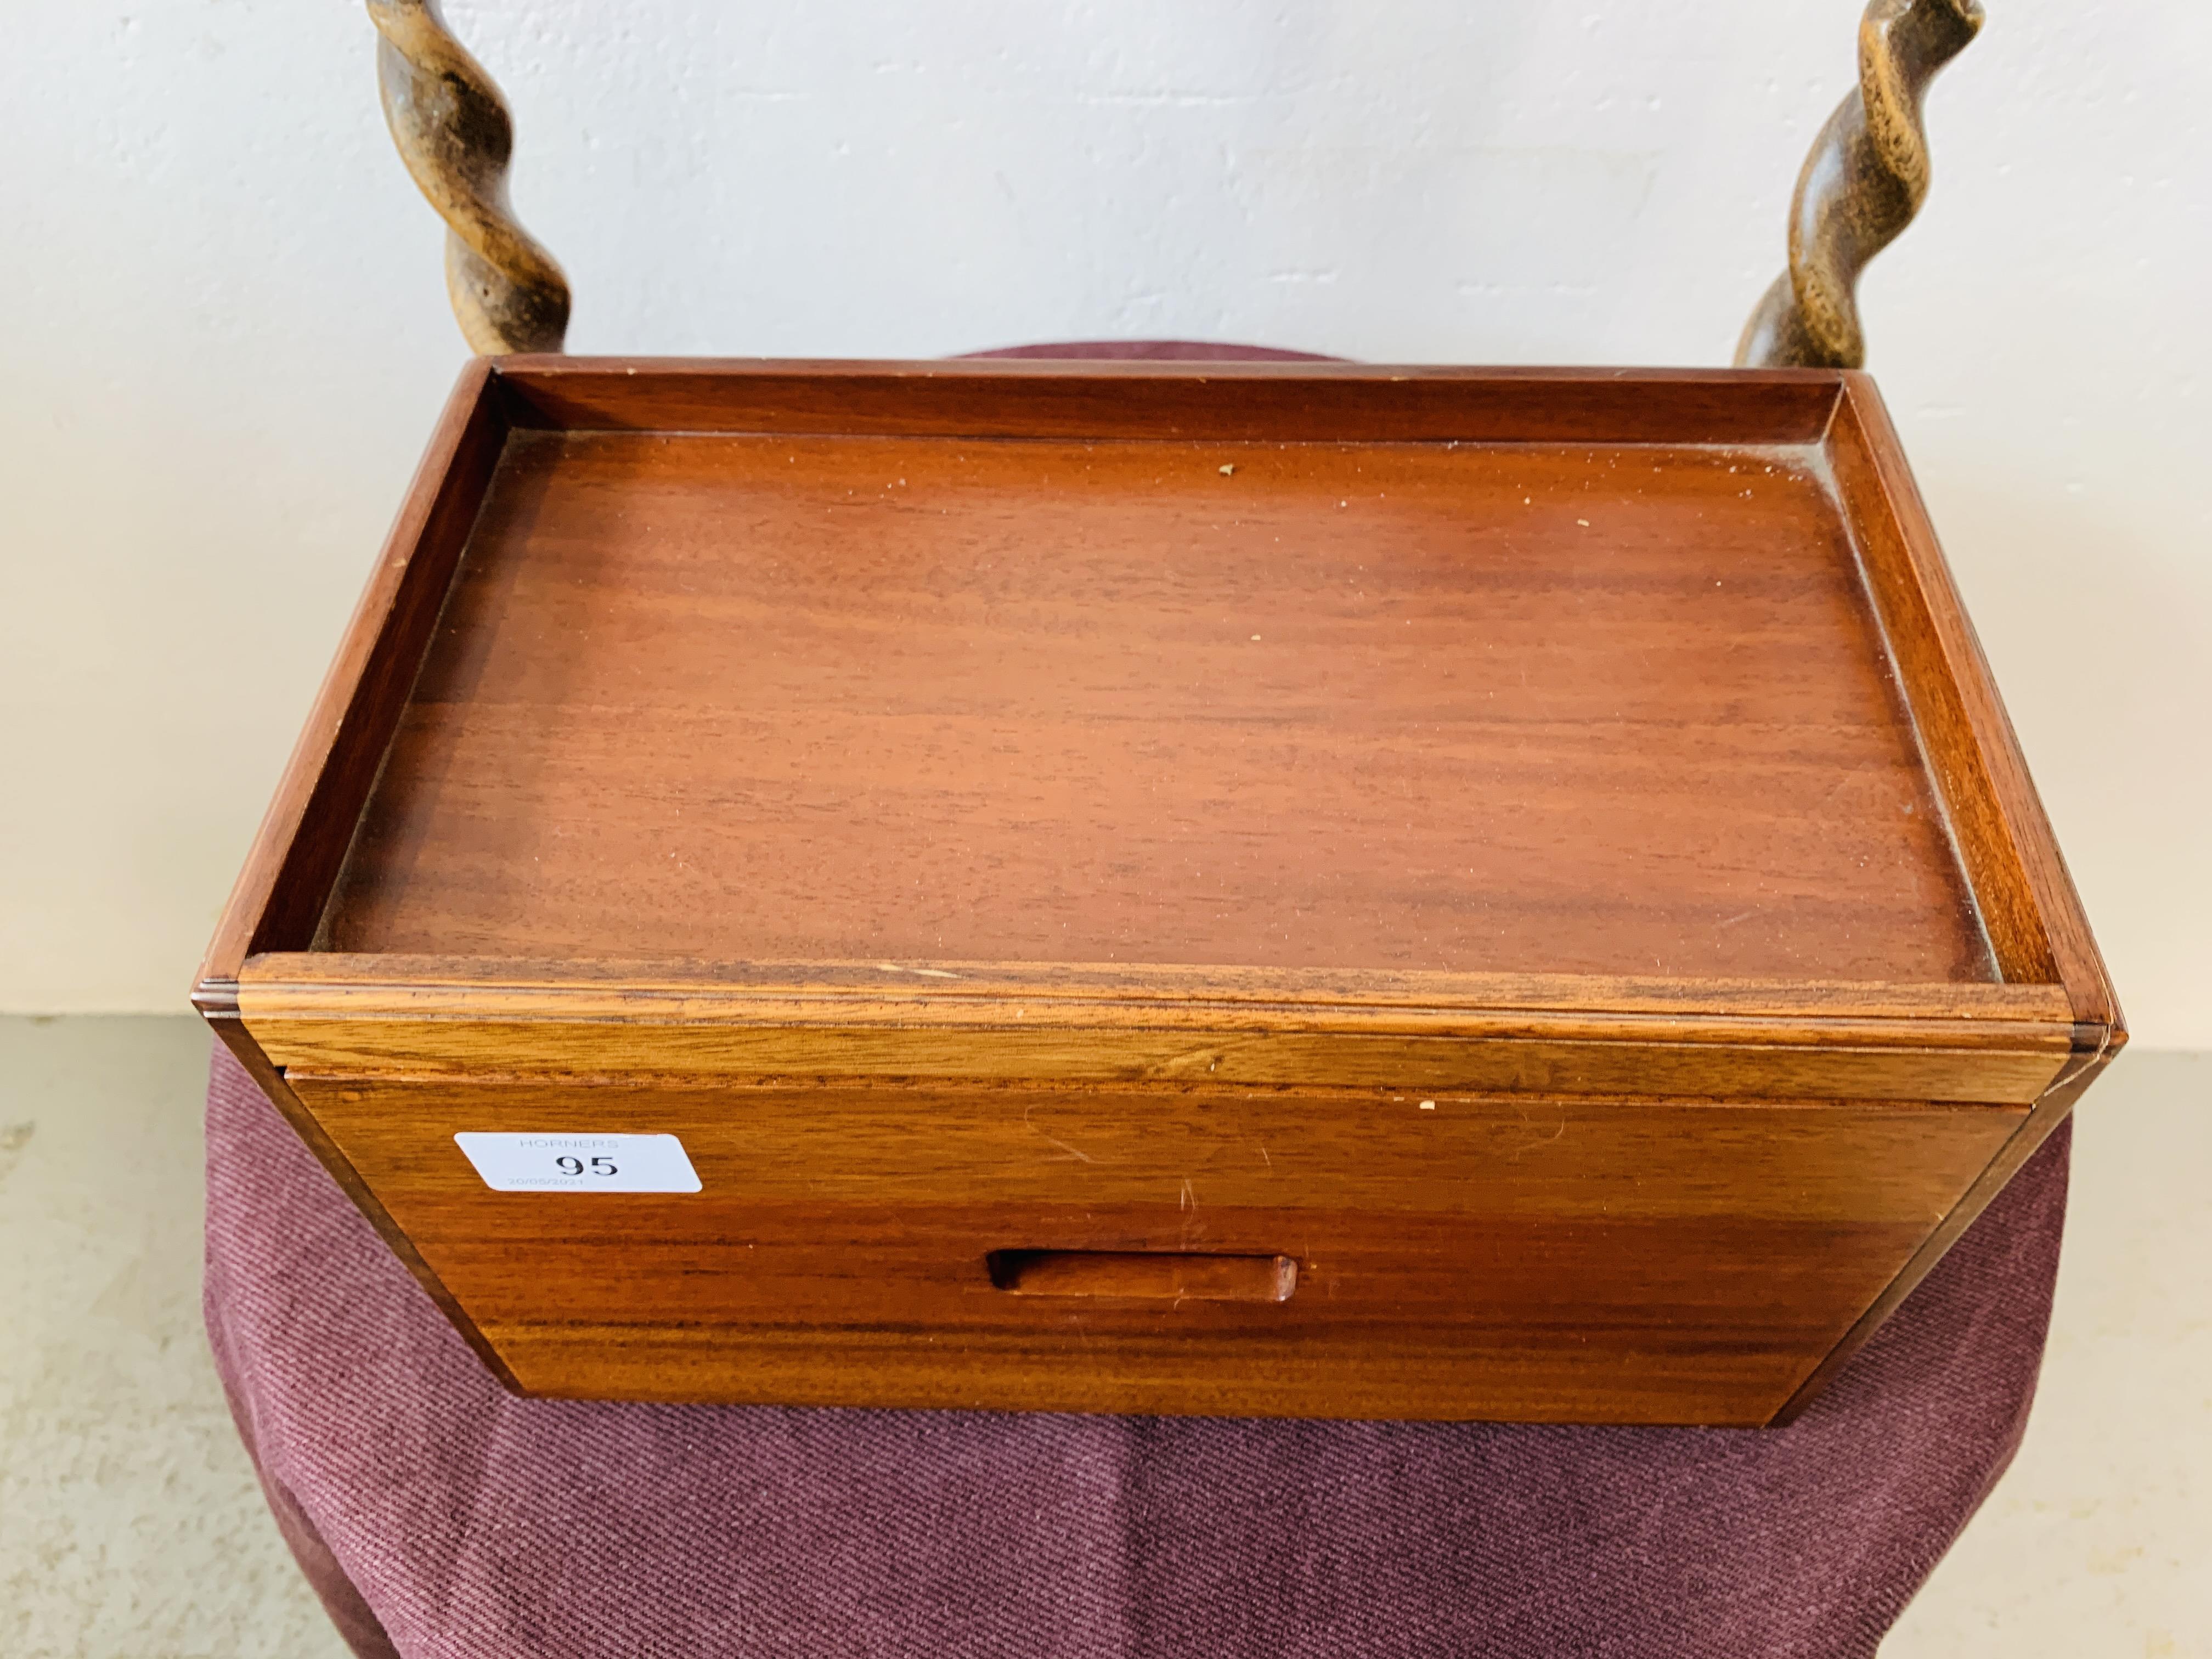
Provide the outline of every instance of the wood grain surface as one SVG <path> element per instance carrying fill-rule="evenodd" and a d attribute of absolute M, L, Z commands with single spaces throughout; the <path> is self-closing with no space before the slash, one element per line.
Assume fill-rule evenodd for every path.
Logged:
<path fill-rule="evenodd" d="M 1792 368 L 1754 370 L 1485 368 L 1285 362 L 1176 362 L 979 359 L 896 362 L 521 356 L 500 359 L 497 376 L 515 426 L 538 429 L 696 434 L 1237 441 L 1669 443 L 1778 445 L 1818 443 L 1835 411 L 1840 381 L 1832 371 Z"/>
<path fill-rule="evenodd" d="M 519 358 L 480 367 L 456 394 L 211 947 L 196 999 L 497 1374 L 528 1393 L 642 1398 L 1583 1421 L 1765 1423 L 1798 1411 L 1960 1234 L 2125 1040 L 2117 1001 L 1902 455 L 1869 381 L 1838 374 L 1357 369 L 1345 365 L 728 364 Z M 493 1194 L 458 1155 L 459 1130 L 677 1133 L 704 1182 L 696 1195 Z"/>
<path fill-rule="evenodd" d="M 561 983 L 554 965 L 520 972 L 520 984 L 466 973 L 467 960 L 307 954 L 259 957 L 249 963 L 235 994 L 259 1042 L 284 1066 L 349 1074 L 720 1077 L 807 1076 L 1360 1085 L 1819 1098 L 1888 1097 L 2025 1103 L 2035 1099 L 2069 1057 L 2074 1031 L 2054 987 L 1734 985 L 1703 1006 L 1686 1005 L 1677 987 L 1565 977 L 1306 973 L 1304 995 L 1266 994 L 1269 969 L 1146 966 L 1070 969 L 1058 983 L 1042 969 L 988 964 L 762 967 L 719 984 Z M 322 979 L 327 964 L 347 964 L 350 977 Z"/>
<path fill-rule="evenodd" d="M 383 763 L 508 432 L 496 381 L 489 364 L 478 359 L 464 370 L 447 403 L 311 709 L 199 970 L 200 981 L 234 982 L 248 953 L 300 947 L 315 933 L 368 796 Z"/>
<path fill-rule="evenodd" d="M 221 983 L 204 982 L 194 992 L 194 1007 L 208 1022 L 216 1036 L 252 1078 L 276 1110 L 489 1370 L 507 1389 L 520 1392 L 521 1385 L 479 1329 L 473 1316 L 454 1297 L 313 1113 L 301 1102 L 281 1068 L 273 1064 L 239 1016 L 234 999 Z"/>
<path fill-rule="evenodd" d="M 2004 1146 L 1893 1281 L 1802 1385 L 1776 1420 L 1792 1421 L 1939 1261 L 2085 1093 L 2129 1041 L 2124 1016 L 1972 625 L 1957 591 L 1895 431 L 1871 377 L 1850 374 L 1828 441 L 1837 475 L 1861 530 L 1869 582 L 1915 695 L 1918 726 L 2002 968 L 2013 979 L 2056 981 L 2074 1015 L 2070 1056 Z"/>
<path fill-rule="evenodd" d="M 1803 1106 L 1297 1090 L 644 1085 L 325 1079 L 294 1071 L 291 1084 L 529 1390 L 562 1395 L 1030 1408 L 1753 1423 L 1769 1418 L 1897 1270 L 2019 1121 L 2021 1109 L 1876 1103 Z M 1297 1292 L 1280 1304 L 1193 1299 L 1169 1308 L 1097 1303 L 1076 1312 L 994 1286 L 987 1257 L 1001 1249 L 1285 1255 L 1297 1263 Z M 678 1134 L 703 1184 L 696 1195 L 503 1194 L 487 1190 L 451 1140 L 455 1129 Z"/>
<path fill-rule="evenodd" d="M 332 950 L 525 957 L 1012 960 L 1975 979 L 1995 972 L 1856 574 L 1840 514 L 1808 455 L 1701 447 L 1279 445 L 516 434 L 510 441 L 327 924 Z"/>

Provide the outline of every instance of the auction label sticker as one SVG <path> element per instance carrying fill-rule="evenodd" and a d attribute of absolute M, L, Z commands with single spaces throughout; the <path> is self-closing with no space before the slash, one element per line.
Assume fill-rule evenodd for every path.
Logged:
<path fill-rule="evenodd" d="M 458 1132 L 453 1139 L 489 1188 L 506 1192 L 696 1193 L 702 1189 L 701 1182 L 678 1139 L 672 1134 L 586 1134 L 552 1133 Z"/>

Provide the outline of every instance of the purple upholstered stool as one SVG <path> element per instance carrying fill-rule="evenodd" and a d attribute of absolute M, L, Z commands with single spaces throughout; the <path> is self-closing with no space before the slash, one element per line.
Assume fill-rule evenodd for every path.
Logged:
<path fill-rule="evenodd" d="M 2039 1365 L 2063 1227 L 2069 1130 L 2062 1127 L 1813 1407 L 1790 1428 L 1753 1431 L 1176 1419 L 591 1404 L 514 1399 L 489 1376 L 237 1065 L 218 1048 L 209 1095 L 206 1314 L 218 1365 L 281 1527 L 343 1632 L 362 1659 L 708 1659 L 711 1656 L 1066 1659 L 1378 1659 L 1868 1656 L 2008 1464 L 2020 1441 Z M 1000 353 L 1190 359 L 1295 355 L 1159 343 Z"/>

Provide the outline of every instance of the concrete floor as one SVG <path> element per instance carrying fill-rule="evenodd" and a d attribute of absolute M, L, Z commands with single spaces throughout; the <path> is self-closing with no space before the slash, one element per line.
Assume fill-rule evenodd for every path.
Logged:
<path fill-rule="evenodd" d="M 208 1359 L 199 1322 L 200 1101 L 208 1040 L 196 1020 L 183 1018 L 0 1019 L 0 1254 L 11 1290 L 0 1355 L 0 1654 L 9 1659 L 345 1659 L 263 1507 Z M 2130 1053 L 2091 1097 L 2078 1131 L 2072 1216 L 2043 1389 L 2021 1459 L 1884 1647 L 1885 1659 L 2212 1657 L 2212 1057 Z"/>
<path fill-rule="evenodd" d="M 199 1311 L 203 1155 L 201 1115 L 210 1037 L 197 1018 L 0 1019 L 0 1250 L 12 1303 L 0 1352 L 0 1656 L 14 1659 L 343 1659 L 347 1654 L 269 1517 L 208 1355 Z"/>

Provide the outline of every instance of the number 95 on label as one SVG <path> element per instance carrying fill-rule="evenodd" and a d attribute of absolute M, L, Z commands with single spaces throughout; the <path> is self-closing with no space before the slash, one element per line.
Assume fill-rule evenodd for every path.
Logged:
<path fill-rule="evenodd" d="M 699 1193 L 702 1183 L 678 1139 L 672 1134 L 458 1132 L 453 1139 L 489 1188 L 506 1192 Z"/>

